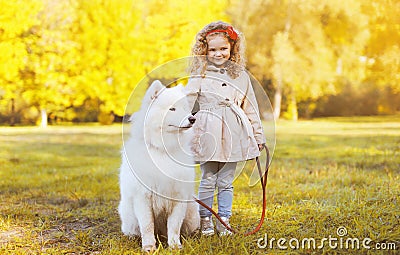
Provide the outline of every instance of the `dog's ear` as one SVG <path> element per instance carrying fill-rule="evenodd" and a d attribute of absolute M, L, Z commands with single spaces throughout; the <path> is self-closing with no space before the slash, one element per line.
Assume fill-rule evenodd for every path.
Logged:
<path fill-rule="evenodd" d="M 174 87 L 183 93 L 185 94 L 185 88 L 183 84 L 181 83 L 179 83 Z"/>
<path fill-rule="evenodd" d="M 183 84 L 181 83 L 179 83 L 175 86 L 177 87 L 181 90 L 185 89 L 184 88 Z"/>
<path fill-rule="evenodd" d="M 159 80 L 155 80 L 149 87 L 147 90 L 143 99 L 143 104 L 147 104 L 149 103 L 159 95 L 159 94 L 165 87 Z"/>

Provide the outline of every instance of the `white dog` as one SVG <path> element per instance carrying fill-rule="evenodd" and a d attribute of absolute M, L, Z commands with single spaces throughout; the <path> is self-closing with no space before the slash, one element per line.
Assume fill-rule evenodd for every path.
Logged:
<path fill-rule="evenodd" d="M 180 234 L 191 234 L 199 228 L 199 217 L 197 204 L 192 201 L 195 175 L 193 158 L 190 152 L 191 127 L 195 119 L 191 114 L 187 101 L 180 85 L 172 88 L 166 88 L 159 81 L 155 81 L 146 92 L 142 104 L 141 109 L 132 116 L 132 124 L 130 138 L 125 142 L 122 152 L 122 164 L 120 168 L 120 182 L 121 200 L 118 208 L 122 223 L 122 232 L 126 235 L 140 235 L 142 240 L 142 250 L 149 251 L 156 249 L 155 234 L 160 234 L 168 237 L 168 246 L 181 249 Z"/>

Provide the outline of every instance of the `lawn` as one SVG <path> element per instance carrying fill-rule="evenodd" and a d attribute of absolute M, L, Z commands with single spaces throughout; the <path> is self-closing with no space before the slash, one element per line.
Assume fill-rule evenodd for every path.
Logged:
<path fill-rule="evenodd" d="M 266 221 L 259 232 L 251 236 L 236 235 L 222 238 L 193 236 L 183 240 L 184 248 L 180 251 L 170 251 L 162 237 L 156 254 L 334 254 L 399 254 L 400 247 L 400 116 L 386 117 L 329 118 L 295 122 L 279 121 L 276 125 L 276 144 L 268 181 Z M 140 254 L 140 238 L 127 238 L 121 234 L 117 207 L 119 199 L 118 172 L 122 139 L 120 125 L 106 126 L 89 125 L 85 126 L 61 126 L 44 129 L 29 127 L 0 127 L 0 254 Z M 261 193 L 259 185 L 249 186 L 249 167 L 235 181 L 234 213 L 230 223 L 244 233 L 256 226 L 261 210 Z"/>

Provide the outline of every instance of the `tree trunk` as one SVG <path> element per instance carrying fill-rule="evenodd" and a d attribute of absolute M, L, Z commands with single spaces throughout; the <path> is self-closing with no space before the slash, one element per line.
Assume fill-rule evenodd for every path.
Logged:
<path fill-rule="evenodd" d="M 298 110 L 297 106 L 296 93 L 293 91 L 292 90 L 291 97 L 291 113 L 292 119 L 293 121 L 297 121 L 298 119 Z"/>
<path fill-rule="evenodd" d="M 277 85 L 276 90 L 274 96 L 274 105 L 273 109 L 274 119 L 277 120 L 279 119 L 281 110 L 282 92 L 282 86 L 283 88 L 282 81 L 282 74 L 280 66 L 279 65 L 279 70 L 276 78 Z"/>
<path fill-rule="evenodd" d="M 276 79 L 277 84 L 276 91 L 274 97 L 274 116 L 275 120 L 278 120 L 280 116 L 281 108 L 282 97 L 283 83 L 283 73 L 281 65 L 279 63 L 278 70 L 278 71 Z M 287 37 L 289 33 L 291 26 L 291 6 L 290 1 L 287 7 L 287 17 L 286 19 L 284 32 Z"/>
<path fill-rule="evenodd" d="M 342 75 L 343 71 L 343 65 L 342 60 L 340 57 L 337 61 L 336 70 L 336 74 L 340 76 Z"/>
<path fill-rule="evenodd" d="M 48 126 L 48 122 L 47 111 L 45 109 L 41 109 L 41 120 L 40 127 L 45 128 Z"/>
<path fill-rule="evenodd" d="M 10 126 L 15 126 L 15 100 L 13 97 L 11 100 L 11 115 L 10 122 Z"/>

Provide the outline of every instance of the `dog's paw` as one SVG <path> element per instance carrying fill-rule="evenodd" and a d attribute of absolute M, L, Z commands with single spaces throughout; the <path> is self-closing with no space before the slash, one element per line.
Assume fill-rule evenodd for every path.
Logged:
<path fill-rule="evenodd" d="M 176 250 L 180 250 L 184 247 L 180 244 L 172 244 L 174 245 L 170 245 L 169 248 L 169 249 Z"/>
<path fill-rule="evenodd" d="M 183 247 L 179 239 L 179 235 L 178 238 L 171 238 L 168 242 L 168 247 L 171 249 L 176 249 L 174 250 L 182 249 Z"/>
<path fill-rule="evenodd" d="M 143 246 L 142 247 L 142 251 L 145 252 L 150 253 L 155 251 L 156 250 L 156 246 L 154 245 L 145 245 Z"/>
<path fill-rule="evenodd" d="M 127 236 L 140 236 L 140 233 L 138 225 L 131 221 L 127 220 L 123 221 L 122 220 L 121 229 L 122 233 Z"/>

